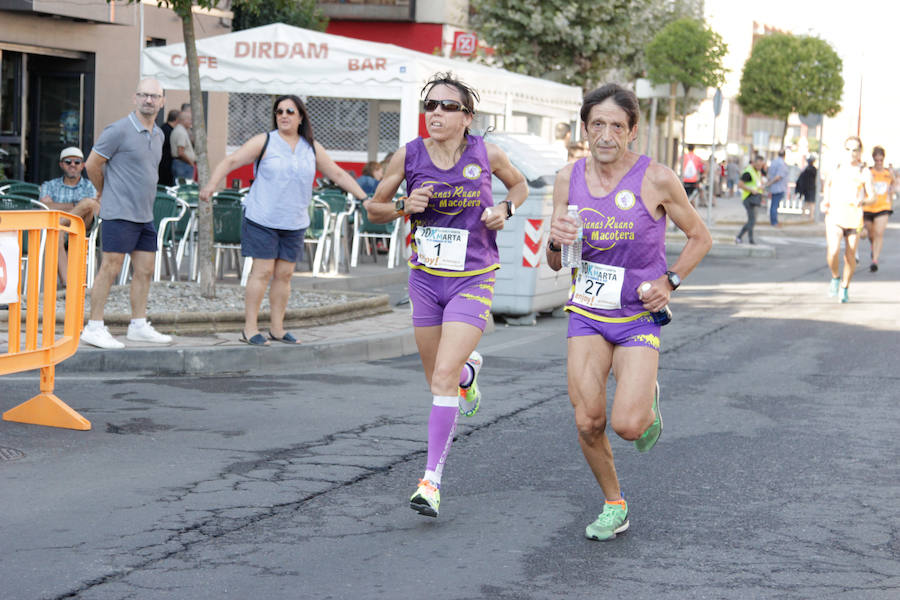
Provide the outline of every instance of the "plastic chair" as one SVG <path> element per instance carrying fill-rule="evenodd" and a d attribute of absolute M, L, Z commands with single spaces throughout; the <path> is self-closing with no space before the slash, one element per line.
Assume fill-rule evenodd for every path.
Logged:
<path fill-rule="evenodd" d="M 243 214 L 243 208 L 238 202 L 217 202 L 213 204 L 213 247 L 215 251 L 215 273 L 219 276 L 222 252 L 232 251 L 236 263 L 242 286 L 246 286 L 246 283 L 252 263 L 252 257 L 246 257 L 242 265 L 239 253 L 241 246 L 241 230 Z"/>
<path fill-rule="evenodd" d="M 351 254 L 351 267 L 357 267 L 360 245 L 365 241 L 368 251 L 373 256 L 373 262 L 377 262 L 377 250 L 371 247 L 369 240 L 384 241 L 388 246 L 388 268 L 393 268 L 397 254 L 397 244 L 394 239 L 397 228 L 397 223 L 396 219 L 388 223 L 380 224 L 373 223 L 369 220 L 366 210 L 360 205 L 355 215 L 353 230 L 353 240 Z"/>
<path fill-rule="evenodd" d="M 323 260 L 322 260 L 330 239 L 332 215 L 329 205 L 325 202 L 314 197 L 310 204 L 310 224 L 306 230 L 305 240 L 306 245 L 316 245 L 314 257 L 310 257 L 310 268 L 313 273 L 313 277 L 318 276 L 322 266 Z"/>
<path fill-rule="evenodd" d="M 40 200 L 40 187 L 39 185 L 26 182 L 8 180 L 0 185 L 0 194 L 7 195 L 14 195 L 29 198 L 33 200 Z"/>
<path fill-rule="evenodd" d="M 341 251 L 343 247 L 342 239 L 346 221 L 356 213 L 356 202 L 352 195 L 339 189 L 327 188 L 314 191 L 313 197 L 325 202 L 328 204 L 332 216 L 331 229 L 333 253 L 333 271 L 336 273 L 341 263 Z M 331 257 L 326 253 L 324 261 L 326 265 Z"/>
<path fill-rule="evenodd" d="M 237 190 L 222 190 L 215 193 L 212 198 L 214 202 L 225 203 L 242 203 L 245 195 Z"/>

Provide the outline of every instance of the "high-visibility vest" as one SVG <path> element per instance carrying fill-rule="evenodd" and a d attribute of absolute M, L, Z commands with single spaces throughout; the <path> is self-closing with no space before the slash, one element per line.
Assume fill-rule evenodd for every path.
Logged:
<path fill-rule="evenodd" d="M 753 188 L 757 190 L 761 188 L 761 176 L 759 172 L 750 164 L 741 172 L 744 173 L 749 173 L 751 177 L 751 184 Z M 748 197 L 752 192 L 748 191 L 745 189 L 741 189 L 742 197 L 742 201 Z M 757 191 L 752 193 L 758 193 Z"/>

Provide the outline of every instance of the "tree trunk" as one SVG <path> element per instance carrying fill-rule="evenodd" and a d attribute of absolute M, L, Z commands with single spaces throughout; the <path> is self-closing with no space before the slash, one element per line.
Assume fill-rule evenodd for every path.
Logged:
<path fill-rule="evenodd" d="M 208 182 L 210 174 L 208 159 L 206 122 L 203 106 L 199 75 L 199 66 L 197 54 L 192 11 L 188 8 L 182 15 L 183 33 L 189 78 L 190 100 L 193 119 L 194 146 L 197 157 L 198 181 L 201 188 Z M 208 298 L 215 298 L 215 277 L 213 265 L 213 224 L 211 203 L 198 202 L 197 212 L 198 220 L 198 258 L 200 289 L 201 297 Z"/>
<path fill-rule="evenodd" d="M 781 137 L 780 150 L 783 150 L 785 147 L 785 139 L 788 128 L 789 115 L 785 117 L 782 135 Z"/>

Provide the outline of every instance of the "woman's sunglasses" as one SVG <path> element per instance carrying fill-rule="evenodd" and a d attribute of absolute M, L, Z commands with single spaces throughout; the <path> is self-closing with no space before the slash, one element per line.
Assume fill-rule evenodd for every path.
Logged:
<path fill-rule="evenodd" d="M 279 108 L 274 111 L 276 115 L 281 115 L 285 113 L 289 115 L 294 115 L 297 111 L 293 108 Z"/>
<path fill-rule="evenodd" d="M 446 99 L 444 100 L 424 100 L 424 108 L 426 112 L 433 112 L 440 106 L 446 112 L 456 112 L 460 111 L 465 112 L 469 112 L 469 109 L 462 105 L 459 101 Z"/>

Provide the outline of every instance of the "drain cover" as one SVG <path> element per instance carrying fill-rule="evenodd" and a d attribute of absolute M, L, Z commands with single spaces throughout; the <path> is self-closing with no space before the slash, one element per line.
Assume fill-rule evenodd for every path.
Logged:
<path fill-rule="evenodd" d="M 24 453 L 19 450 L 13 448 L 5 447 L 0 446 L 0 461 L 8 461 L 17 459 L 25 457 Z"/>

